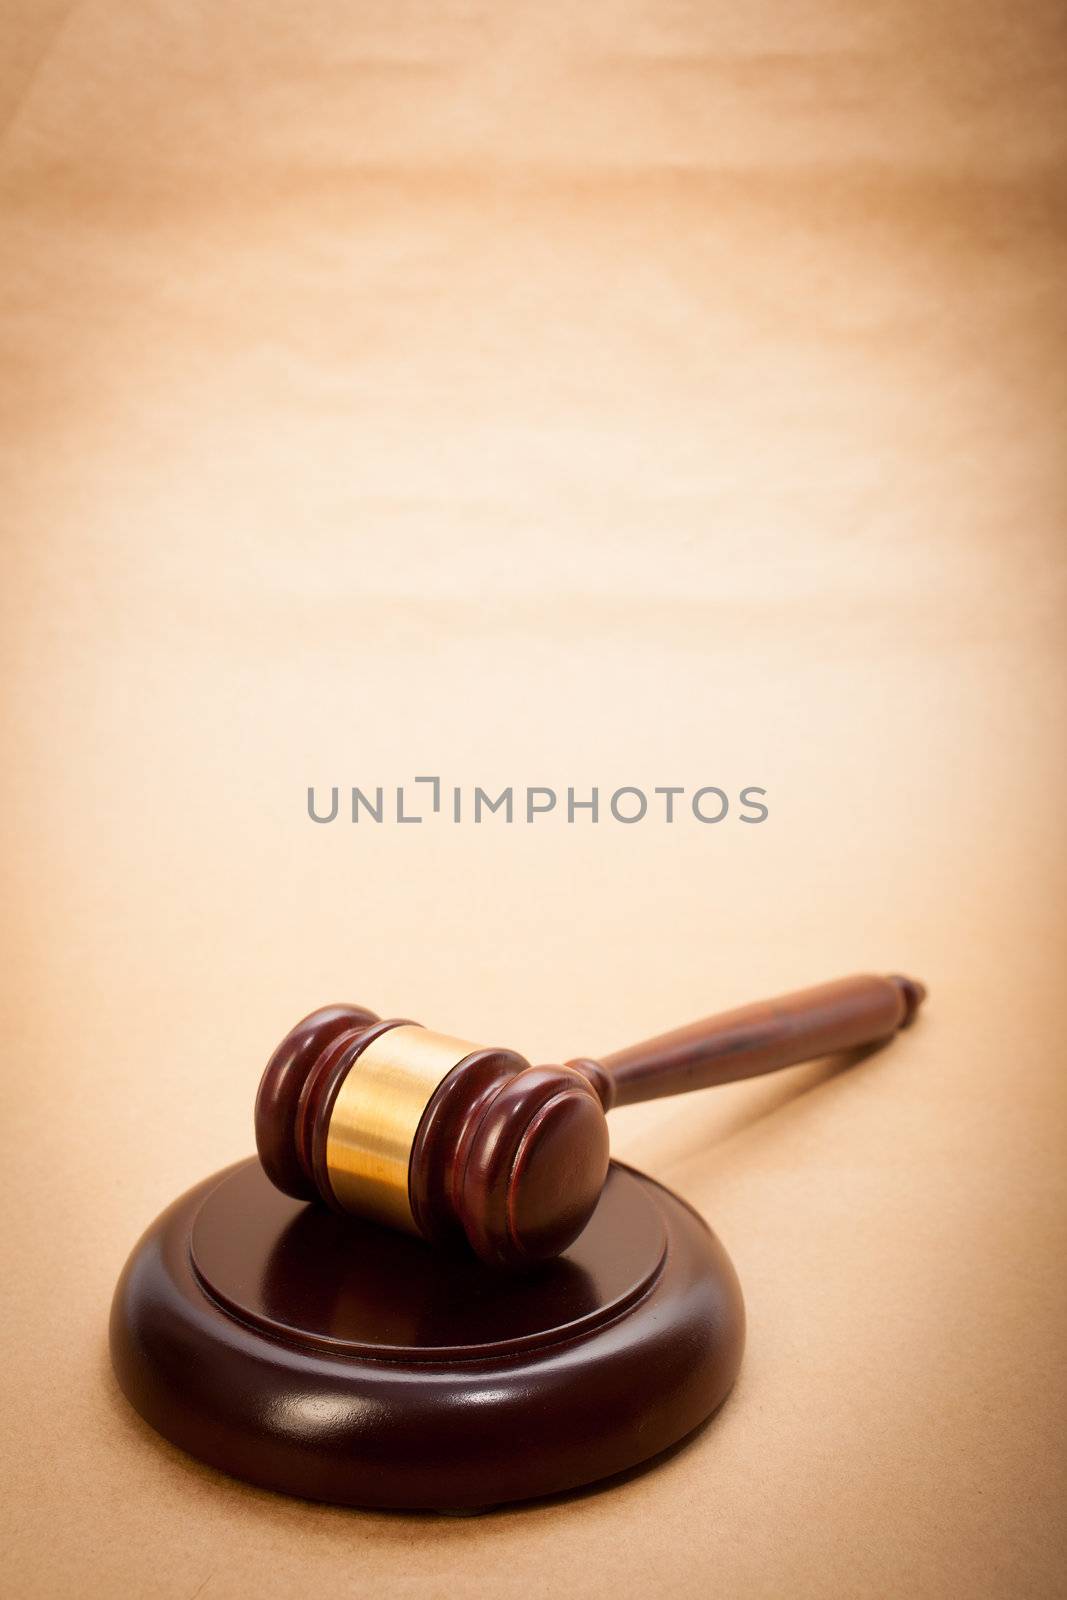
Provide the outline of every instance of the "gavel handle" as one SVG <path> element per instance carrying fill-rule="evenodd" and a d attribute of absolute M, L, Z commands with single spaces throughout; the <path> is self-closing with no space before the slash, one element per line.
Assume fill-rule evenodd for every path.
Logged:
<path fill-rule="evenodd" d="M 822 1056 L 883 1041 L 910 1022 L 926 994 L 921 982 L 898 976 L 854 976 L 704 1019 L 597 1060 L 584 1059 L 568 1063 L 589 1075 L 606 1109 L 753 1077 Z"/>

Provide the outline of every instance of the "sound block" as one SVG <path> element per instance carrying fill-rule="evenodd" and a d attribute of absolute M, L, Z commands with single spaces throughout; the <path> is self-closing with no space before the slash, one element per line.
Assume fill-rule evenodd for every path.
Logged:
<path fill-rule="evenodd" d="M 137 1411 L 163 1436 L 213 1466 L 258 1485 L 310 1499 L 379 1508 L 467 1511 L 570 1490 L 635 1467 L 682 1439 L 720 1406 L 737 1374 L 745 1335 L 740 1287 L 728 1256 L 703 1221 L 671 1192 L 633 1170 L 613 1163 L 598 1209 L 567 1255 L 517 1277 L 495 1273 L 468 1256 L 434 1250 L 422 1241 L 285 1197 L 270 1184 L 256 1160 L 248 1160 L 197 1185 L 162 1214 L 135 1247 L 117 1286 L 111 1316 L 111 1356 L 121 1388 Z"/>

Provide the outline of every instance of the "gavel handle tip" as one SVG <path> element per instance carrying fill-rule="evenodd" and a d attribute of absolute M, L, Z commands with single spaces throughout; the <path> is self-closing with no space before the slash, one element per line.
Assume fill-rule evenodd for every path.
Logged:
<path fill-rule="evenodd" d="M 904 999 L 906 1010 L 899 1026 L 906 1029 L 913 1021 L 920 1006 L 927 996 L 927 990 L 924 984 L 917 980 L 893 973 L 889 980 L 899 988 Z"/>

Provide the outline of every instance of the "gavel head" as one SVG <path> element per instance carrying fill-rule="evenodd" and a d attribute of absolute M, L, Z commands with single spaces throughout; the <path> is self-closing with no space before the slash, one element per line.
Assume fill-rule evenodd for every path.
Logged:
<path fill-rule="evenodd" d="M 267 1176 L 284 1193 L 419 1234 L 434 1244 L 464 1243 L 489 1266 L 517 1268 L 558 1255 L 578 1236 L 596 1208 L 608 1167 L 608 1133 L 603 1106 L 593 1082 L 597 1068 L 536 1067 L 511 1050 L 486 1048 L 403 1021 L 383 1021 L 363 1008 L 336 1004 L 314 1011 L 288 1033 L 269 1060 L 256 1098 L 255 1121 L 258 1152 Z"/>

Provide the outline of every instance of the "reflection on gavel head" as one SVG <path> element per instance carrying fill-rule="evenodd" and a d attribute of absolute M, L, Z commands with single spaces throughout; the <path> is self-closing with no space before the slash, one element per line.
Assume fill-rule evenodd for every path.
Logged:
<path fill-rule="evenodd" d="M 926 991 L 912 979 L 863 976 L 844 980 L 704 1020 L 602 1059 L 581 1058 L 562 1066 L 534 1066 L 512 1050 L 488 1048 L 349 1005 L 326 1006 L 297 1023 L 275 1050 L 262 1077 L 255 1109 L 256 1144 L 266 1175 L 285 1193 L 419 1234 L 436 1246 L 464 1242 L 488 1266 L 517 1268 L 559 1255 L 580 1234 L 596 1207 L 608 1169 L 609 1141 L 605 1112 L 613 1106 L 733 1081 L 834 1052 L 879 1043 L 910 1022 Z"/>
<path fill-rule="evenodd" d="M 265 1172 L 280 1190 L 418 1233 L 435 1244 L 466 1240 L 477 1256 L 491 1265 L 514 1266 L 558 1255 L 579 1235 L 595 1208 L 608 1168 L 608 1133 L 603 1107 L 589 1076 L 568 1067 L 536 1067 L 509 1049 L 488 1049 L 405 1022 L 384 1022 L 359 1007 L 336 1005 L 315 1011 L 292 1030 L 271 1057 L 260 1086 L 255 1113 L 257 1144 Z"/>

